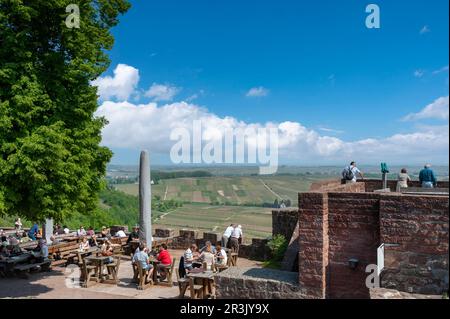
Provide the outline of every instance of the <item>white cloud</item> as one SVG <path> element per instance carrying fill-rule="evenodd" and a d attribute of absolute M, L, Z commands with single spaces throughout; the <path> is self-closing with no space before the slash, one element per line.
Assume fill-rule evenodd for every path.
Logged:
<path fill-rule="evenodd" d="M 432 103 L 428 105 L 419 112 L 409 114 L 402 119 L 405 121 L 412 121 L 424 119 L 432 119 L 449 120 L 449 96 L 445 97 L 441 97 L 436 100 Z"/>
<path fill-rule="evenodd" d="M 261 87 L 255 87 L 250 89 L 246 94 L 247 97 L 264 97 L 268 95 L 269 94 L 269 90 L 265 88 L 260 86 Z"/>
<path fill-rule="evenodd" d="M 439 69 L 432 72 L 434 76 L 435 75 L 442 73 L 450 71 L 449 70 L 449 66 L 447 66 L 449 65 L 445 66 Z"/>
<path fill-rule="evenodd" d="M 341 134 L 345 132 L 341 130 L 338 130 L 326 127 L 318 127 L 318 130 L 328 133 L 339 134 Z"/>
<path fill-rule="evenodd" d="M 110 76 L 100 77 L 91 83 L 93 85 L 98 87 L 98 93 L 103 101 L 104 100 L 115 98 L 121 101 L 127 100 L 135 93 L 137 85 L 139 81 L 139 72 L 136 68 L 129 66 L 125 64 L 118 64 L 114 71 L 113 70 L 114 76 L 112 77 Z"/>
<path fill-rule="evenodd" d="M 181 91 L 181 89 L 171 85 L 167 85 L 154 83 L 153 84 L 145 93 L 145 96 L 153 99 L 153 101 L 172 101 L 175 96 Z"/>
<path fill-rule="evenodd" d="M 421 69 L 417 70 L 414 72 L 414 76 L 417 78 L 422 78 L 424 76 L 425 72 L 424 70 L 419 70 Z"/>
<path fill-rule="evenodd" d="M 184 128 L 191 133 L 194 120 L 202 121 L 203 138 L 209 140 L 216 139 L 218 130 L 222 132 L 226 129 L 269 128 L 277 128 L 279 133 L 279 151 L 280 159 L 297 163 L 325 163 L 345 161 L 355 159 L 361 162 L 388 161 L 394 163 L 401 163 L 408 162 L 412 159 L 419 161 L 445 161 L 448 155 L 448 128 L 422 127 L 416 132 L 404 134 L 397 134 L 383 139 L 365 139 L 353 141 L 345 141 L 339 138 L 322 135 L 315 131 L 307 128 L 300 123 L 288 121 L 279 123 L 247 123 L 232 117 L 220 117 L 199 106 L 185 102 L 169 104 L 158 107 L 155 103 L 137 105 L 127 102 L 113 102 L 109 101 L 103 103 L 98 110 L 97 115 L 106 117 L 110 123 L 103 129 L 103 144 L 112 147 L 137 150 L 147 149 L 156 154 L 169 154 L 171 148 L 175 142 L 170 140 L 170 132 L 177 128 Z"/>
<path fill-rule="evenodd" d="M 428 25 L 425 25 L 425 27 L 424 25 L 420 31 L 420 33 L 421 35 L 431 32 L 431 30 Z"/>
<path fill-rule="evenodd" d="M 372 138 L 349 141 L 326 135 L 328 133 L 340 133 L 340 131 L 325 127 L 317 128 L 323 135 L 296 122 L 288 121 L 277 123 L 247 123 L 232 117 L 220 117 L 204 108 L 188 102 L 180 102 L 157 106 L 157 101 L 171 101 L 180 89 L 170 85 L 154 84 L 144 95 L 153 98 L 153 102 L 146 104 L 137 104 L 125 100 L 131 97 L 136 97 L 139 93 L 136 89 L 139 79 L 139 73 L 137 69 L 120 63 L 114 71 L 114 77 L 105 77 L 97 79 L 93 84 L 98 86 L 103 99 L 115 98 L 119 101 L 104 101 L 97 111 L 95 116 L 104 116 L 110 123 L 103 128 L 103 144 L 110 147 L 134 150 L 149 149 L 153 154 L 168 155 L 175 142 L 170 139 L 171 132 L 175 129 L 184 128 L 191 132 L 194 121 L 201 121 L 203 126 L 203 139 L 214 140 L 227 129 L 240 130 L 277 128 L 279 135 L 279 150 L 280 160 L 292 160 L 296 163 L 335 163 L 354 159 L 360 162 L 389 161 L 393 164 L 408 162 L 412 159 L 419 161 L 437 161 L 446 162 L 448 157 L 448 124 L 441 126 L 424 126 L 416 128 L 414 133 L 397 134 L 384 138 Z M 438 99 L 417 113 L 409 114 L 403 120 L 416 120 L 430 118 L 449 120 L 449 96 Z M 268 94 L 267 88 L 259 87 L 249 91 L 246 96 L 264 96 Z M 192 101 L 197 96 L 191 96 L 188 100 Z M 249 144 L 255 143 L 255 140 L 248 140 Z M 201 90 L 197 95 L 204 94 Z"/>

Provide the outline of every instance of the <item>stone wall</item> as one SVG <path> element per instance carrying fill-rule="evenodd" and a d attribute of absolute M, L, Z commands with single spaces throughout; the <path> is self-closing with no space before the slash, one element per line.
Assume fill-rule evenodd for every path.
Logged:
<path fill-rule="evenodd" d="M 247 245 L 240 245 L 239 252 L 239 257 L 260 261 L 266 261 L 271 258 L 271 253 L 267 245 L 268 241 L 268 239 L 259 239 L 253 238 L 251 244 Z"/>
<path fill-rule="evenodd" d="M 216 297 L 220 299 L 302 299 L 306 297 L 304 292 L 298 284 L 297 279 L 297 273 L 293 272 L 288 272 L 270 269 L 232 267 L 214 276 L 216 291 Z"/>
<path fill-rule="evenodd" d="M 377 247 L 382 243 L 399 245 L 396 247 L 387 247 L 385 253 L 386 267 L 382 274 L 382 285 L 408 292 L 428 294 L 439 294 L 448 289 L 448 197 L 442 196 L 410 195 L 394 193 L 373 193 L 363 192 L 363 183 L 353 183 L 336 187 L 337 192 L 312 192 L 299 194 L 299 283 L 303 287 L 308 298 L 370 298 L 370 293 L 365 284 L 365 267 L 369 264 L 377 264 Z M 353 270 L 349 265 L 349 259 L 358 260 L 357 267 Z"/>
<path fill-rule="evenodd" d="M 379 195 L 372 193 L 328 193 L 328 238 L 329 242 L 328 253 L 328 268 L 327 297 L 332 298 L 369 298 L 369 291 L 365 284 L 365 278 L 369 275 L 365 273 L 365 269 L 368 264 L 377 264 L 377 248 L 380 244 L 379 225 Z M 349 268 L 349 259 L 359 260 L 356 269 Z"/>
<path fill-rule="evenodd" d="M 299 284 L 303 287 L 308 298 L 326 298 L 326 284 L 327 278 L 326 274 L 328 263 L 328 193 L 299 193 L 299 207 Z"/>
<path fill-rule="evenodd" d="M 365 186 L 366 192 L 372 192 L 375 190 L 382 189 L 383 185 L 381 180 L 377 179 L 367 179 L 363 180 L 359 180 L 358 183 L 363 183 Z M 397 181 L 395 180 L 388 180 L 387 183 L 392 192 L 396 192 Z M 449 181 L 438 181 L 437 186 L 439 188 L 444 188 L 448 189 L 449 187 Z M 412 181 L 407 184 L 411 187 L 421 187 L 421 185 L 419 181 Z"/>
<path fill-rule="evenodd" d="M 287 209 L 282 209 L 272 210 L 272 236 L 278 235 L 282 235 L 289 241 L 291 238 L 297 223 L 298 219 L 298 208 L 289 208 Z"/>
<path fill-rule="evenodd" d="M 385 248 L 385 269 L 382 273 L 382 286 L 412 293 L 425 294 L 441 294 L 448 290 L 449 262 L 448 248 L 449 244 L 449 204 L 448 197 L 438 197 L 406 196 L 386 194 L 382 198 L 380 205 L 381 241 L 387 244 L 396 244 Z"/>

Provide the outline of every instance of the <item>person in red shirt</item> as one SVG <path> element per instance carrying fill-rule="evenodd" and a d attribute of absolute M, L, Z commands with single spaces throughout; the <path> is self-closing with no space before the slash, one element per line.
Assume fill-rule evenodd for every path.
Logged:
<path fill-rule="evenodd" d="M 157 254 L 157 259 L 160 263 L 158 266 L 158 270 L 161 277 L 161 281 L 165 279 L 167 275 L 165 267 L 170 266 L 172 263 L 172 259 L 167 249 L 167 245 L 163 243 L 160 247 L 159 252 L 158 256 Z"/>

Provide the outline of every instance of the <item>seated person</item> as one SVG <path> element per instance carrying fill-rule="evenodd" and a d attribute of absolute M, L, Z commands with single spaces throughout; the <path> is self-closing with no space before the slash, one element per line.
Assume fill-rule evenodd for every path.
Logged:
<path fill-rule="evenodd" d="M 216 263 L 220 265 L 227 265 L 227 254 L 225 250 L 221 247 L 221 242 L 218 242 L 216 245 L 216 255 L 215 253 L 216 259 Z"/>
<path fill-rule="evenodd" d="M 37 251 L 33 251 L 33 255 L 35 258 L 37 262 L 42 262 L 48 259 L 49 251 L 48 252 L 48 247 L 45 240 L 40 238 L 39 243 L 37 248 L 40 249 L 36 252 Z"/>
<path fill-rule="evenodd" d="M 83 235 L 82 240 L 79 246 L 79 249 L 85 251 L 83 250 L 87 250 L 91 247 L 90 246 L 89 242 L 85 236 L 84 237 Z"/>
<path fill-rule="evenodd" d="M 23 236 L 23 233 L 19 230 L 18 229 L 15 233 L 14 237 L 20 242 Z"/>
<path fill-rule="evenodd" d="M 2 229 L 0 229 L 0 242 L 6 242 L 7 240 L 6 232 Z"/>
<path fill-rule="evenodd" d="M 87 236 L 94 236 L 95 234 L 95 232 L 92 226 L 91 225 L 88 229 L 87 233 L 86 231 Z"/>
<path fill-rule="evenodd" d="M 131 242 L 133 240 L 138 240 L 139 238 L 139 227 L 135 226 L 132 231 L 129 235 L 127 242 L 127 244 Z"/>
<path fill-rule="evenodd" d="M 103 225 L 101 232 L 101 238 L 106 238 L 110 239 L 111 238 L 111 234 L 110 233 L 109 228 L 108 228 L 104 226 Z"/>
<path fill-rule="evenodd" d="M 51 243 L 49 244 L 54 245 L 60 243 L 61 241 L 60 239 L 55 236 L 57 235 L 52 235 L 50 238 Z"/>
<path fill-rule="evenodd" d="M 114 237 L 120 238 L 124 238 L 127 237 L 125 233 L 123 228 L 120 228 L 116 233 Z"/>
<path fill-rule="evenodd" d="M 202 248 L 200 250 L 201 254 L 203 252 L 209 247 L 212 253 L 214 254 L 216 253 L 216 249 L 215 246 L 212 245 L 211 241 L 206 241 L 205 246 Z"/>
<path fill-rule="evenodd" d="M 187 272 L 191 271 L 194 267 L 193 263 L 198 259 L 198 255 L 197 248 L 196 244 L 192 244 L 184 253 L 184 267 Z"/>
<path fill-rule="evenodd" d="M 213 267 L 215 264 L 215 256 L 213 252 L 211 246 L 206 246 L 205 250 L 201 253 L 200 258 L 206 266 L 206 269 L 204 270 L 211 270 L 215 269 Z"/>
<path fill-rule="evenodd" d="M 167 245 L 164 243 L 160 246 L 159 250 L 159 254 L 157 256 L 157 260 L 161 262 L 158 266 L 158 270 L 161 276 L 161 280 L 165 279 L 167 275 L 165 268 L 166 267 L 171 265 L 172 261 L 172 259 L 167 249 Z"/>
<path fill-rule="evenodd" d="M 34 224 L 30 229 L 28 232 L 28 236 L 31 240 L 35 241 L 38 236 L 39 232 L 39 227 L 37 223 L 34 223 Z"/>
<path fill-rule="evenodd" d="M 138 251 L 133 255 L 132 262 L 133 264 L 139 263 L 141 266 L 141 268 L 148 272 L 147 275 L 147 280 L 153 277 L 151 277 L 153 273 L 153 267 L 150 263 L 150 260 L 148 255 L 146 251 L 147 250 L 144 243 L 140 243 L 140 244 L 136 251 Z"/>
<path fill-rule="evenodd" d="M 90 247 L 98 247 L 97 237 L 94 233 L 94 236 L 93 234 L 89 240 L 89 243 Z"/>
<path fill-rule="evenodd" d="M 70 233 L 70 229 L 66 226 L 63 226 L 63 233 L 65 234 L 69 234 Z"/>
<path fill-rule="evenodd" d="M 63 235 L 65 232 L 63 226 L 62 228 L 59 224 L 57 225 L 56 226 L 54 233 L 56 235 Z"/>
<path fill-rule="evenodd" d="M 10 256 L 10 250 L 8 248 L 8 243 L 5 241 L 3 241 L 0 246 L 0 256 L 4 258 L 6 258 Z"/>
<path fill-rule="evenodd" d="M 86 236 L 86 234 L 87 234 L 85 229 L 84 229 L 83 225 L 80 225 L 80 227 L 77 231 L 77 236 L 81 237 L 82 236 Z"/>
<path fill-rule="evenodd" d="M 105 264 L 110 263 L 114 262 L 113 261 L 112 254 L 113 256 L 113 248 L 111 242 L 108 240 L 104 242 L 101 248 L 101 255 L 103 256 L 107 256 L 109 257 L 107 261 L 105 261 Z"/>

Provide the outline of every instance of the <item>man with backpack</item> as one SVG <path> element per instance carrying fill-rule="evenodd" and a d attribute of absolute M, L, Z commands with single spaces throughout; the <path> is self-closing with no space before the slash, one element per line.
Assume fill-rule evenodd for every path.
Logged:
<path fill-rule="evenodd" d="M 347 182 L 355 182 L 357 181 L 357 177 L 358 175 L 362 178 L 360 179 L 364 179 L 364 176 L 362 172 L 356 167 L 356 163 L 353 161 L 352 161 L 349 166 L 348 166 L 343 170 L 342 175 L 343 179 Z"/>

